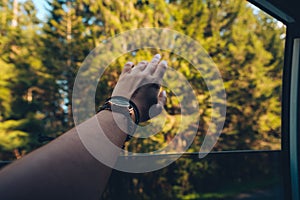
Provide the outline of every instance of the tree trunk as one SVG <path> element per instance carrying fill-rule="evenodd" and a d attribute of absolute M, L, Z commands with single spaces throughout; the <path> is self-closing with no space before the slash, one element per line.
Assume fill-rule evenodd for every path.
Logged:
<path fill-rule="evenodd" d="M 18 23 L 18 0 L 14 0 L 13 3 L 13 16 L 12 23 L 12 27 L 17 27 Z"/>

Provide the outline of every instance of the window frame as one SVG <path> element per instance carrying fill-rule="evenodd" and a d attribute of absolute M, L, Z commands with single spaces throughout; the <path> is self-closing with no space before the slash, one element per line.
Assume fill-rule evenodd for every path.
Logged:
<path fill-rule="evenodd" d="M 299 157 L 300 153 L 299 146 L 299 141 L 300 137 L 296 134 L 300 132 L 300 127 L 298 124 L 300 117 L 300 108 L 297 104 L 300 99 L 300 85 L 299 81 L 300 55 L 300 22 L 296 20 L 287 13 L 272 4 L 275 1 L 265 0 L 248 0 L 248 1 L 273 17 L 279 20 L 287 26 L 286 41 L 285 45 L 283 73 L 282 88 L 282 115 L 281 119 L 282 123 L 281 131 L 282 135 L 282 168 L 284 176 L 284 194 L 286 199 L 300 200 L 299 173 Z M 290 6 L 292 6 L 292 2 L 290 2 Z"/>

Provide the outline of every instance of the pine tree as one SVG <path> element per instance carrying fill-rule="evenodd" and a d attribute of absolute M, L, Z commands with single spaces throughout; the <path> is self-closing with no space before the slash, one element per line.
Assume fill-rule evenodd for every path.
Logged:
<path fill-rule="evenodd" d="M 62 129 L 66 130 L 73 126 L 72 109 L 72 89 L 77 71 L 81 63 L 92 48 L 89 36 L 85 27 L 88 23 L 87 19 L 85 19 L 83 15 L 87 5 L 82 1 L 80 2 L 56 0 L 52 2 L 48 2 L 52 8 L 51 15 L 43 29 L 45 34 L 43 37 L 44 48 L 43 53 L 43 63 L 47 68 L 56 78 L 58 89 L 56 92 L 60 94 L 60 97 L 63 102 L 61 106 L 64 108 L 65 117 L 61 118 Z"/>
<path fill-rule="evenodd" d="M 13 1 L 4 1 L 0 8 L 3 10 L 1 23 L 1 38 L 0 38 L 2 50 L 0 57 L 0 61 L 2 66 L 3 74 L 0 79 L 1 90 L 0 105 L 1 116 L 0 129 L 0 147 L 3 151 L 3 158 L 8 158 L 11 151 L 16 155 L 14 156 L 18 158 L 27 151 L 29 151 L 41 145 L 38 139 L 47 133 L 44 128 L 43 120 L 45 120 L 45 106 L 47 103 L 47 92 L 51 86 L 47 84 L 51 78 L 43 66 L 39 57 L 38 48 L 40 44 L 40 38 L 38 34 L 39 30 L 39 21 L 36 17 L 36 11 L 32 1 L 27 1 L 23 3 L 19 3 L 15 0 Z"/>

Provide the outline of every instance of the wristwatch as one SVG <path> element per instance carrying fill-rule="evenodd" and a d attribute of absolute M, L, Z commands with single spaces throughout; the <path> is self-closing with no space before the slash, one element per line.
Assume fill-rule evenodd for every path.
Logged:
<path fill-rule="evenodd" d="M 139 112 L 137 106 L 131 101 L 124 97 L 120 96 L 115 96 L 106 100 L 106 101 L 103 106 L 100 106 L 97 112 L 97 113 L 103 110 L 108 110 L 114 112 L 120 113 L 124 115 L 128 118 L 128 130 L 129 132 L 127 137 L 126 140 L 127 141 L 132 138 L 132 136 L 136 129 L 136 127 L 139 123 Z"/>

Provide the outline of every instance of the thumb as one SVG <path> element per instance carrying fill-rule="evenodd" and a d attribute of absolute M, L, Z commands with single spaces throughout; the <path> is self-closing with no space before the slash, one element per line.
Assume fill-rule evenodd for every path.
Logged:
<path fill-rule="evenodd" d="M 158 96 L 158 103 L 153 105 L 149 110 L 149 117 L 152 118 L 153 118 L 161 113 L 164 108 L 165 103 L 166 105 L 166 100 L 167 98 L 166 93 L 165 91 L 161 91 L 159 95 Z"/>

